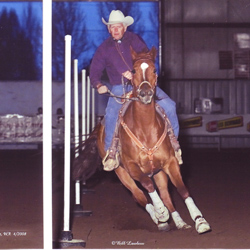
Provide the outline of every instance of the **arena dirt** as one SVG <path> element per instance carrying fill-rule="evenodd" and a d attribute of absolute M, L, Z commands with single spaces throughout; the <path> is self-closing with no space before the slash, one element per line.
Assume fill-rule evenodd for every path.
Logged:
<path fill-rule="evenodd" d="M 183 155 L 184 163 L 181 168 L 184 180 L 193 198 L 212 228 L 211 232 L 201 235 L 196 232 L 193 223 L 183 202 L 174 187 L 170 186 L 171 195 L 177 210 L 185 221 L 193 227 L 189 230 L 177 230 L 170 219 L 171 230 L 167 232 L 159 232 L 157 228 L 145 210 L 136 204 L 128 190 L 123 187 L 114 173 L 99 172 L 87 182 L 88 191 L 95 191 L 82 194 L 82 203 L 84 210 L 91 210 L 94 215 L 86 217 L 72 217 L 72 233 L 74 239 L 83 239 L 86 243 L 86 249 L 158 249 L 236 249 L 250 249 L 249 228 L 249 212 L 250 202 L 249 193 L 250 187 L 249 154 L 248 150 L 223 150 L 219 152 L 215 150 L 195 150 L 185 149 Z M 0 151 L 1 162 L 0 173 L 1 200 L 0 213 L 0 230 L 2 234 L 0 238 L 0 249 L 38 249 L 43 247 L 42 188 L 42 157 L 40 152 L 34 151 Z M 62 165 L 53 168 L 53 230 L 55 243 L 57 242 L 62 228 L 63 200 Z M 14 235 L 14 232 L 26 232 L 26 235 Z M 3 236 L 3 232 L 11 232 L 9 236 Z M 69 247 L 79 249 L 83 247 Z"/>

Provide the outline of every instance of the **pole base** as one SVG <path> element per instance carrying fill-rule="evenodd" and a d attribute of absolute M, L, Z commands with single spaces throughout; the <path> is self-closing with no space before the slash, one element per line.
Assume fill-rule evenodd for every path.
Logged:
<path fill-rule="evenodd" d="M 78 204 L 75 204 L 74 210 L 73 213 L 74 217 L 83 217 L 92 216 L 93 212 L 92 214 L 92 211 L 87 210 L 83 210 L 83 209 L 82 205 Z"/>
<path fill-rule="evenodd" d="M 79 246 L 85 248 L 86 244 L 86 242 L 80 239 L 73 239 L 70 241 L 60 240 L 59 243 L 59 247 L 62 248 L 74 247 Z"/>
<path fill-rule="evenodd" d="M 58 241 L 58 245 L 60 248 L 64 248 L 79 246 L 84 248 L 86 246 L 86 242 L 84 240 L 78 239 L 73 239 L 73 235 L 72 235 L 71 231 L 62 231 L 61 235 L 61 239 Z"/>

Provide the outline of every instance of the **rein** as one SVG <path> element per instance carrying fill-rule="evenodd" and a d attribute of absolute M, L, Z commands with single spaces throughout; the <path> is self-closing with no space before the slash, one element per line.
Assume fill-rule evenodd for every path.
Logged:
<path fill-rule="evenodd" d="M 123 96 L 119 96 L 115 95 L 111 92 L 112 91 L 108 89 L 108 92 L 107 90 L 109 97 L 110 97 L 114 98 L 116 102 L 120 104 L 124 104 L 126 100 L 139 101 L 139 98 L 137 97 L 128 97 L 128 93 L 131 93 L 129 92 L 126 93 L 125 89 L 125 85 L 129 83 L 124 83 L 124 78 L 122 75 L 122 77 L 121 81 L 122 79 L 123 92 Z M 117 98 L 121 99 L 121 101 L 117 100 Z"/>
<path fill-rule="evenodd" d="M 109 96 L 115 98 L 117 98 L 125 100 L 139 101 L 139 98 L 135 97 L 120 96 L 115 95 L 109 90 L 108 89 Z M 120 103 L 117 99 L 116 101 L 119 102 L 117 103 L 124 104 L 125 101 L 121 102 Z"/>
<path fill-rule="evenodd" d="M 158 141 L 153 148 L 148 148 L 141 143 L 140 141 L 128 127 L 126 123 L 125 123 L 122 115 L 120 113 L 120 122 L 124 129 L 128 135 L 132 140 L 140 149 L 146 153 L 148 157 L 150 162 L 153 162 L 153 155 L 155 152 L 161 145 L 165 138 L 167 134 L 168 128 L 167 124 L 165 121 L 165 126 L 163 134 L 161 136 Z"/>

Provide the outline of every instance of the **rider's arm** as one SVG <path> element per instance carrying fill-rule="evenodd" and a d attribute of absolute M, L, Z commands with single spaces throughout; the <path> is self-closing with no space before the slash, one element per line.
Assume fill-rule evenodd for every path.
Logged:
<path fill-rule="evenodd" d="M 98 83 L 96 87 L 99 94 L 103 94 L 108 92 L 108 90 L 107 86 L 100 83 Z"/>
<path fill-rule="evenodd" d="M 123 76 L 129 80 L 132 80 L 132 75 L 131 71 L 127 71 L 121 74 L 123 75 Z"/>
<path fill-rule="evenodd" d="M 89 74 L 90 78 L 90 82 L 92 86 L 98 90 L 99 89 L 104 85 L 101 82 L 101 78 L 104 70 L 106 66 L 105 57 L 104 53 L 103 55 L 103 50 L 99 47 L 96 52 L 94 56 L 90 65 L 90 72 Z"/>

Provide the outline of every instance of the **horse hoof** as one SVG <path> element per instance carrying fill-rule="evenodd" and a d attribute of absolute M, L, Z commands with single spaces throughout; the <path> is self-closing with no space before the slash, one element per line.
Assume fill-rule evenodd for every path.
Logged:
<path fill-rule="evenodd" d="M 160 223 L 156 226 L 158 226 L 158 230 L 161 231 L 166 231 L 164 232 L 170 231 L 170 227 L 168 223 L 166 222 L 162 223 Z"/>
<path fill-rule="evenodd" d="M 185 221 L 184 222 L 180 215 L 177 211 L 173 212 L 171 214 L 177 229 L 181 230 L 185 230 L 191 228 L 190 224 L 189 226 Z"/>
<path fill-rule="evenodd" d="M 201 234 L 211 231 L 210 225 L 208 223 L 204 218 L 200 217 L 201 218 L 196 219 L 195 223 L 195 227 L 198 233 Z"/>
<path fill-rule="evenodd" d="M 191 228 L 191 226 L 185 223 L 186 224 L 180 225 L 179 226 L 178 224 L 177 229 L 183 230 L 186 230 Z"/>

